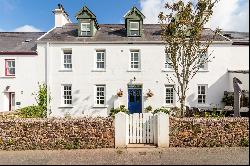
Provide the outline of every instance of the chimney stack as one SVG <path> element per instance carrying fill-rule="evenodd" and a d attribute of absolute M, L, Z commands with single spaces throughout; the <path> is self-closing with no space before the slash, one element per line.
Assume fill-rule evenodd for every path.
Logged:
<path fill-rule="evenodd" d="M 65 11 L 63 6 L 60 4 L 58 4 L 58 8 L 53 11 L 53 12 L 55 16 L 55 27 L 61 27 L 66 24 L 68 23 L 72 23 L 71 22 L 68 16 L 69 16 L 66 11 Z"/>

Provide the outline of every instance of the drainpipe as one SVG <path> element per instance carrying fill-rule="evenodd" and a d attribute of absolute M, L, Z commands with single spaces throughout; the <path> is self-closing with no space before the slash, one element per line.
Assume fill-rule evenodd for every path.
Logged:
<path fill-rule="evenodd" d="M 49 116 L 48 113 L 50 109 L 50 105 L 49 96 L 50 93 L 48 92 L 50 92 L 49 87 L 49 71 L 48 67 L 49 67 L 48 63 L 49 55 L 49 42 L 46 43 L 45 59 L 45 83 L 47 87 L 47 117 Z"/>

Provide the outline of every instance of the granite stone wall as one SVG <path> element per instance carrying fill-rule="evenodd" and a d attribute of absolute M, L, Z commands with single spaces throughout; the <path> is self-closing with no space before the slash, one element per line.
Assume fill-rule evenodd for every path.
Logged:
<path fill-rule="evenodd" d="M 228 147 L 245 146 L 249 146 L 249 118 L 178 118 L 170 117 L 170 146 L 173 147 Z"/>
<path fill-rule="evenodd" d="M 0 119 L 0 150 L 45 150 L 68 149 L 82 149 L 105 148 L 114 148 L 114 120 L 111 118 L 83 118 L 81 119 Z"/>

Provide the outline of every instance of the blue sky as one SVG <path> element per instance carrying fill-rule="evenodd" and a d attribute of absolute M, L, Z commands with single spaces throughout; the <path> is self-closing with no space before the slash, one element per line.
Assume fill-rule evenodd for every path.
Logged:
<path fill-rule="evenodd" d="M 54 27 L 54 18 L 52 10 L 56 8 L 58 3 L 61 3 L 69 14 L 72 22 L 76 22 L 75 15 L 84 5 L 87 5 L 90 10 L 96 15 L 99 23 L 123 23 L 123 16 L 132 6 L 136 6 L 146 16 L 145 23 L 158 23 L 158 15 L 160 11 L 164 11 L 164 4 L 167 2 L 171 2 L 174 0 L 0 0 L 0 31 L 47 31 Z M 214 14 L 208 26 L 213 29 L 217 27 L 221 28 L 225 30 L 242 31 L 249 32 L 249 0 L 220 0 L 215 9 L 214 10 Z M 190 0 L 182 0 L 186 2 Z"/>
<path fill-rule="evenodd" d="M 61 3 L 70 16 L 72 22 L 76 22 L 75 15 L 84 5 L 87 5 L 90 10 L 97 16 L 99 23 L 119 23 L 123 20 L 123 16 L 132 6 L 136 6 L 140 8 L 139 0 L 0 0 L 0 7 L 4 10 L 0 10 L 0 28 L 4 30 L 9 30 L 26 25 L 31 25 L 44 31 L 50 30 L 54 24 L 54 18 L 52 10 L 56 8 L 58 3 Z"/>

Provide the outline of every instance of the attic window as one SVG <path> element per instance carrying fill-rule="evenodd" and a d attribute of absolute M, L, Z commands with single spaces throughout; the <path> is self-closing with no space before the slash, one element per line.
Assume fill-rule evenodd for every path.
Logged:
<path fill-rule="evenodd" d="M 139 22 L 130 22 L 130 35 L 133 36 L 139 36 Z"/>
<path fill-rule="evenodd" d="M 84 36 L 91 36 L 91 32 L 90 23 L 81 23 L 81 35 Z"/>
<path fill-rule="evenodd" d="M 229 37 L 227 38 L 232 38 L 231 34 L 224 34 L 224 36 Z"/>
<path fill-rule="evenodd" d="M 26 39 L 25 42 L 29 42 L 33 39 Z"/>

